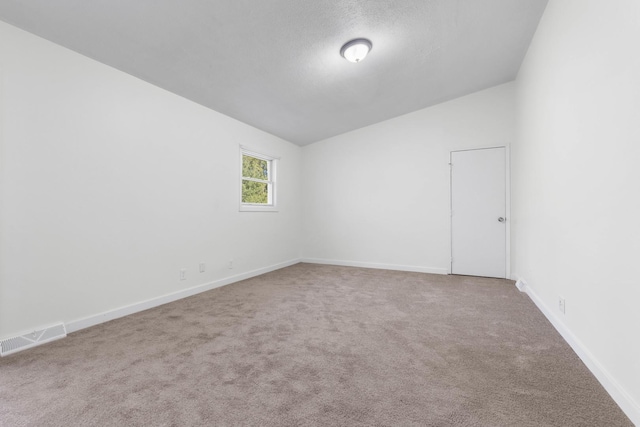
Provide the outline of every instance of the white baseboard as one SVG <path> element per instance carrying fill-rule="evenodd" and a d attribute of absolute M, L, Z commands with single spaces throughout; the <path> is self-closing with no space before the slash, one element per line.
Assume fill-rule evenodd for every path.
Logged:
<path fill-rule="evenodd" d="M 356 267 L 391 270 L 415 272 L 447 275 L 449 271 L 445 268 L 425 267 L 390 264 L 384 264 L 355 261 L 349 261 L 330 259 L 308 258 L 302 258 L 300 262 L 317 264 L 332 265 Z"/>
<path fill-rule="evenodd" d="M 543 301 L 532 288 L 528 286 L 522 278 L 517 280 L 516 285 L 520 291 L 526 293 L 579 357 L 627 416 L 635 425 L 640 426 L 640 404 L 634 400 L 593 355 L 588 349 L 571 331 L 566 325 Z"/>
<path fill-rule="evenodd" d="M 299 263 L 300 259 L 294 259 L 289 261 L 254 270 L 193 287 L 137 303 L 73 321 L 66 323 L 67 332 L 70 333 L 102 323 L 155 307 L 184 298 L 216 288 L 237 282 Z"/>

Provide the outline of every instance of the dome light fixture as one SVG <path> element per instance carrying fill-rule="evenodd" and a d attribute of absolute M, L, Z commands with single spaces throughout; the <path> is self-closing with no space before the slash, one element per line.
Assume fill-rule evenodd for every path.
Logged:
<path fill-rule="evenodd" d="M 341 55 L 350 62 L 357 63 L 364 59 L 372 48 L 372 44 L 370 40 L 362 38 L 358 38 L 350 41 L 343 45 L 340 51 Z"/>

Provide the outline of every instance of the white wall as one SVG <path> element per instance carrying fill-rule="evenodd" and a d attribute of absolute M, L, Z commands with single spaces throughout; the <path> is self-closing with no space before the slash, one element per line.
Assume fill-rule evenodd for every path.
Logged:
<path fill-rule="evenodd" d="M 591 368 L 601 369 L 600 378 L 635 422 L 640 423 L 640 209 L 640 19 L 640 2 L 633 0 L 551 0 L 517 78 L 518 119 L 517 142 L 512 149 L 512 248 L 512 269 L 514 277 L 523 278 L 557 322 L 592 358 Z M 561 315 L 557 307 L 560 294 L 566 299 L 566 315 Z"/>
<path fill-rule="evenodd" d="M 307 260 L 441 273 L 446 273 L 450 266 L 450 223 L 449 154 L 452 150 L 509 145 L 514 140 L 515 106 L 514 83 L 509 83 L 303 147 L 303 258 Z"/>
<path fill-rule="evenodd" d="M 300 227 L 299 189 L 300 148 L 49 42 L 0 22 L 0 125 L 1 196 L 0 255 L 0 339 L 57 321 L 68 322 L 256 269 L 298 259 Z M 238 213 L 239 144 L 279 156 L 279 213 Z M 186 268 L 188 280 L 179 282 L 179 268 Z M 206 273 L 197 272 L 199 261 L 208 264 Z M 235 263 L 233 271 L 226 267 L 232 258 Z"/>

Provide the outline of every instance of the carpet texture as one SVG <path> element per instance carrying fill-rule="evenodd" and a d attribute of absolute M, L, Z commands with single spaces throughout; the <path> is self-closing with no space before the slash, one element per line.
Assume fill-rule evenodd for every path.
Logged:
<path fill-rule="evenodd" d="M 68 338 L 0 359 L 0 426 L 273 426 L 633 426 L 629 420 L 525 294 L 519 293 L 511 281 L 304 264 L 300 264 L 74 333 Z"/>

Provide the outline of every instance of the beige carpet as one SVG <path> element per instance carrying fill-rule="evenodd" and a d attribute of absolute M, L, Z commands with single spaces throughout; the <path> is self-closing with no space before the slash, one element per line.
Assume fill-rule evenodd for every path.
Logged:
<path fill-rule="evenodd" d="M 300 264 L 72 334 L 65 339 L 0 359 L 0 426 L 274 426 L 278 425 L 329 426 L 632 426 L 627 418 L 525 294 L 519 293 L 511 281 Z"/>

